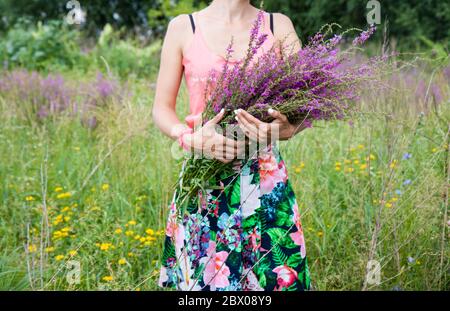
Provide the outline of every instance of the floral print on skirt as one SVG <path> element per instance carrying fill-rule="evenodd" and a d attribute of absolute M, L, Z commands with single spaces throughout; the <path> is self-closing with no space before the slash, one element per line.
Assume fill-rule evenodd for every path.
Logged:
<path fill-rule="evenodd" d="M 223 178 L 219 183 L 224 189 L 211 189 L 205 194 L 200 193 L 188 207 L 188 211 L 182 219 L 177 218 L 177 204 L 176 193 L 170 206 L 158 285 L 185 291 L 191 290 L 222 291 L 293 291 L 308 290 L 310 286 L 310 279 L 306 256 L 305 244 L 299 211 L 294 192 L 288 179 L 285 165 L 275 145 L 271 145 L 252 159 L 239 161 L 239 174 Z"/>

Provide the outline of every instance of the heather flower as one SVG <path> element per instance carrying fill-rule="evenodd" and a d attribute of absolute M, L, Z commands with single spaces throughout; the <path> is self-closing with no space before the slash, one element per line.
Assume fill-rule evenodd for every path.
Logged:
<path fill-rule="evenodd" d="M 338 45 L 343 39 L 342 33 L 329 38 L 321 32 L 315 34 L 303 48 L 297 51 L 290 51 L 290 47 L 285 48 L 283 44 L 274 46 L 256 59 L 256 54 L 267 38 L 266 34 L 258 33 L 264 16 L 261 10 L 251 30 L 248 51 L 244 58 L 230 64 L 229 59 L 233 51 L 231 43 L 227 50 L 226 61 L 220 73 L 211 72 L 204 94 L 206 102 L 203 120 L 208 121 L 223 108 L 227 111 L 243 109 L 264 122 L 270 122 L 274 119 L 266 112 L 271 108 L 285 114 L 293 125 L 303 123 L 310 128 L 315 120 L 333 120 L 346 118 L 356 107 L 356 103 L 364 87 L 364 82 L 370 80 L 372 84 L 378 65 L 386 60 L 382 58 L 374 58 L 367 61 L 357 57 L 353 58 L 348 51 L 341 51 Z M 217 166 L 226 165 L 214 160 L 202 159 L 199 161 L 191 162 L 181 176 L 182 180 L 199 180 L 201 184 L 203 178 L 221 171 Z M 376 31 L 374 25 L 354 39 L 354 45 L 361 45 Z M 227 113 L 221 121 L 220 125 L 236 124 L 233 113 Z M 180 195 L 181 197 L 197 194 L 199 189 L 196 184 Z"/>
<path fill-rule="evenodd" d="M 114 79 L 106 78 L 100 72 L 97 76 L 95 81 L 82 82 L 76 83 L 69 83 L 61 74 L 49 74 L 46 76 L 34 71 L 30 72 L 23 70 L 14 70 L 0 74 L 0 91 L 2 97 L 11 98 L 22 106 L 31 108 L 38 120 L 42 120 L 48 117 L 67 113 L 74 116 L 79 114 L 83 124 L 91 128 L 95 128 L 97 124 L 96 118 L 89 113 L 90 108 L 102 104 L 107 104 L 117 99 L 121 99 L 124 94 L 123 89 Z"/>
<path fill-rule="evenodd" d="M 352 44 L 355 46 L 358 46 L 364 44 L 374 33 L 376 29 L 376 27 L 375 25 L 371 25 L 368 30 L 362 32 L 359 36 L 354 39 Z"/>

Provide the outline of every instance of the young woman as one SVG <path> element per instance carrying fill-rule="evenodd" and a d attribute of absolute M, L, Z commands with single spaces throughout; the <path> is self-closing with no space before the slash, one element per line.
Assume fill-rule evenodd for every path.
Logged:
<path fill-rule="evenodd" d="M 270 123 L 264 123 L 242 110 L 235 112 L 239 126 L 251 141 L 266 139 L 272 142 L 265 149 L 249 160 L 233 160 L 246 146 L 245 141 L 237 141 L 225 137 L 212 129 L 224 117 L 222 112 L 202 126 L 200 117 L 205 105 L 203 92 L 210 69 L 220 71 L 225 61 L 225 51 L 232 37 L 234 42 L 231 63 L 243 57 L 248 47 L 250 28 L 260 12 L 247 0 L 213 0 L 209 7 L 189 15 L 180 15 L 170 22 L 162 48 L 161 61 L 153 110 L 153 120 L 160 130 L 183 146 L 213 157 L 223 162 L 231 162 L 238 174 L 223 177 L 213 188 L 205 193 L 200 192 L 193 202 L 189 202 L 189 213 L 180 220 L 176 216 L 179 208 L 176 193 L 170 207 L 159 281 L 159 286 L 187 290 L 309 290 L 310 284 L 303 234 L 297 202 L 286 173 L 286 167 L 274 143 L 275 139 L 286 140 L 302 130 L 303 126 L 289 123 L 286 116 L 276 111 L 268 111 L 276 119 Z M 271 48 L 277 40 L 283 40 L 297 51 L 301 45 L 289 18 L 281 14 L 269 14 L 264 12 L 264 19 L 261 31 L 268 34 L 268 38 L 258 53 Z M 175 114 L 176 100 L 183 74 L 189 92 L 190 113 L 182 123 Z"/>

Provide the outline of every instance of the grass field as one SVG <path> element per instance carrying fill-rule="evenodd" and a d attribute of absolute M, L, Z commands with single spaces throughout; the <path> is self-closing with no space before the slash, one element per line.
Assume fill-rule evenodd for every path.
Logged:
<path fill-rule="evenodd" d="M 92 128 L 66 112 L 36 120 L 34 104 L 13 92 L 0 92 L 0 290 L 46 289 L 51 290 L 155 290 L 168 204 L 180 165 L 171 155 L 172 141 L 162 136 L 152 123 L 151 114 L 154 87 L 142 78 L 126 81 L 130 95 L 123 99 L 112 99 L 89 112 L 96 117 L 96 127 Z M 289 175 L 297 195 L 303 224 L 313 287 L 318 290 L 449 290 L 448 208 L 450 91 L 448 77 L 421 72 L 419 84 L 408 81 L 419 75 L 400 76 L 392 90 L 366 95 L 362 112 L 351 122 L 318 123 L 288 142 L 280 143 L 281 152 L 288 166 Z M 180 116 L 187 114 L 187 95 L 184 86 L 179 97 Z M 80 74 L 68 72 L 62 75 L 67 81 L 90 80 Z M 371 281 L 371 273 L 378 262 L 381 269 L 379 283 Z M 439 87 L 441 98 L 431 91 L 430 84 Z M 420 83 L 424 84 L 426 92 L 420 94 Z"/>

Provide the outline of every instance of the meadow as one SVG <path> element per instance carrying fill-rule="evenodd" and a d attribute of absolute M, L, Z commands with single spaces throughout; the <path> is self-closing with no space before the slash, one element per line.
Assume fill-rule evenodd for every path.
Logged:
<path fill-rule="evenodd" d="M 101 39 L 95 49 L 79 59 L 84 69 L 56 67 L 38 59 L 35 68 L 5 67 L 0 72 L 0 290 L 156 290 L 168 206 L 182 162 L 173 155 L 180 151 L 175 143 L 163 136 L 153 124 L 151 115 L 159 44 L 140 50 L 121 41 L 110 50 Z M 369 89 L 361 101 L 362 110 L 351 121 L 319 122 L 289 141 L 280 143 L 281 152 L 298 199 L 305 238 L 313 288 L 319 290 L 446 290 L 450 287 L 448 275 L 450 266 L 448 241 L 450 224 L 448 218 L 449 174 L 450 67 L 424 62 L 386 76 L 387 87 L 382 91 Z M 177 102 L 180 118 L 187 114 L 188 98 L 183 84 Z M 374 273 L 378 266 L 380 270 L 379 280 Z"/>

